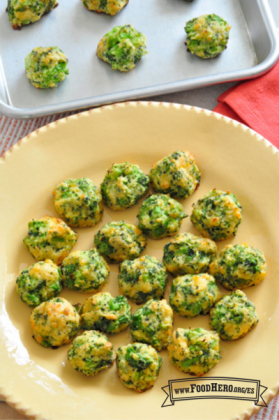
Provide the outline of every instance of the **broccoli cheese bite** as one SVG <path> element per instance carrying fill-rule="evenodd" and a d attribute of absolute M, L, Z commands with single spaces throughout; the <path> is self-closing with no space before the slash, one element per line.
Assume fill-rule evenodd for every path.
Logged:
<path fill-rule="evenodd" d="M 136 311 L 132 317 L 131 327 L 131 333 L 134 341 L 146 343 L 152 345 L 158 352 L 165 348 L 170 344 L 173 321 L 173 312 L 171 307 L 167 303 L 165 299 L 159 301 L 155 300 L 150 300 L 144 305 Z"/>
<path fill-rule="evenodd" d="M 146 246 L 146 239 L 142 232 L 138 227 L 120 220 L 119 222 L 110 222 L 103 226 L 95 236 L 94 242 L 101 255 L 102 254 L 110 263 L 117 263 L 126 260 L 131 260 L 137 258 L 143 251 Z"/>
<path fill-rule="evenodd" d="M 61 270 L 50 260 L 45 260 L 47 261 L 38 262 L 22 271 L 16 280 L 16 291 L 20 296 L 23 302 L 27 303 L 30 307 L 34 307 L 45 301 L 58 295 L 62 291 L 61 276 Z"/>
<path fill-rule="evenodd" d="M 160 239 L 168 236 L 172 236 L 176 234 L 180 227 L 183 219 L 187 217 L 183 207 L 180 203 L 166 195 L 152 195 L 144 201 L 140 209 L 138 217 L 139 219 L 139 228 L 143 230 L 144 233 L 155 239 Z"/>
<path fill-rule="evenodd" d="M 210 273 L 226 288 L 230 290 L 241 289 L 256 285 L 262 281 L 265 278 L 267 270 L 267 266 L 264 255 L 259 249 L 250 247 L 246 244 L 240 244 L 236 245 L 228 245 L 222 250 L 217 258 L 210 264 Z"/>
<path fill-rule="evenodd" d="M 218 335 L 216 332 L 208 331 L 202 328 L 190 329 L 185 329 L 179 328 L 173 332 L 171 344 L 168 347 L 168 355 L 169 359 L 174 365 L 176 367 L 183 372 L 198 376 L 202 376 L 215 366 L 221 358 L 220 353 L 220 340 Z"/>
<path fill-rule="evenodd" d="M 84 333 L 73 340 L 68 352 L 68 359 L 75 370 L 87 376 L 94 376 L 102 370 L 110 368 L 113 364 L 113 345 L 110 343 L 105 335 L 97 331 L 85 331 Z"/>
<path fill-rule="evenodd" d="M 25 65 L 26 73 L 27 77 L 32 85 L 37 88 L 44 89 L 53 88 L 58 86 L 59 82 L 63 81 L 69 73 L 69 71 L 67 67 L 68 59 L 66 56 L 58 47 L 54 46 L 55 47 L 36 47 L 26 56 L 25 61 Z"/>
<path fill-rule="evenodd" d="M 162 363 L 162 359 L 155 349 L 149 345 L 139 343 L 130 344 L 120 347 L 116 352 L 117 373 L 120 379 L 125 386 L 141 393 L 153 387 L 154 383 L 158 376 Z"/>
<path fill-rule="evenodd" d="M 120 332 L 128 327 L 131 321 L 131 309 L 126 298 L 123 296 L 112 297 L 110 293 L 99 293 L 87 299 L 83 305 L 81 311 L 81 327 L 87 330 L 97 330 L 111 334 L 119 333 Z"/>
<path fill-rule="evenodd" d="M 176 236 L 168 243 L 164 247 L 163 263 L 169 272 L 176 276 L 187 274 L 195 274 L 207 272 L 212 261 L 217 255 L 217 246 L 212 240 L 199 237 L 187 232 Z"/>
<path fill-rule="evenodd" d="M 207 15 L 203 15 L 197 18 L 191 20 L 186 23 L 185 31 L 187 35 L 186 45 L 191 53 L 203 59 L 207 59 L 216 57 L 224 51 L 227 45 L 229 38 L 229 34 L 231 27 L 227 22 L 220 17 L 214 14 Z"/>
<path fill-rule="evenodd" d="M 149 177 L 142 172 L 138 165 L 134 165 L 127 162 L 121 164 L 115 164 L 109 169 L 108 169 L 104 180 L 101 185 L 101 190 L 105 205 L 106 205 L 113 210 L 121 210 L 132 206 L 137 203 L 140 198 L 145 194 L 149 186 Z"/>
<path fill-rule="evenodd" d="M 48 216 L 42 218 L 37 220 L 34 219 L 28 223 L 28 235 L 23 240 L 24 244 L 36 260 L 40 261 L 41 260 L 51 259 L 57 265 L 61 264 L 63 260 L 70 252 L 77 241 L 78 235 L 71 229 L 60 219 Z"/>
<path fill-rule="evenodd" d="M 250 302 L 244 292 L 237 290 L 227 295 L 223 296 L 223 297 L 210 312 L 210 324 L 211 328 L 218 332 L 222 340 L 236 340 L 245 336 L 259 321 L 254 304 Z"/>
<path fill-rule="evenodd" d="M 144 303 L 151 299 L 160 299 L 163 297 L 168 278 L 166 270 L 162 263 L 161 263 L 154 257 L 144 256 L 132 261 L 127 260 L 122 262 L 119 268 L 119 275 L 118 279 L 120 291 L 131 300 L 138 304 Z"/>
<path fill-rule="evenodd" d="M 219 191 L 214 189 L 206 194 L 203 198 L 199 199 L 193 207 L 193 210 L 191 216 L 191 221 L 195 227 L 202 235 L 215 241 L 219 241 L 227 239 L 237 233 L 238 227 L 242 220 L 242 208 L 234 195 L 228 191 L 227 192 Z"/>
<path fill-rule="evenodd" d="M 61 267 L 64 286 L 72 290 L 88 293 L 89 292 L 96 292 L 105 284 L 110 272 L 110 269 L 107 263 L 102 256 L 101 257 L 96 249 L 92 249 L 87 251 L 77 251 L 73 252 L 63 260 L 62 267 Z"/>
<path fill-rule="evenodd" d="M 195 317 L 199 314 L 207 314 L 215 303 L 220 299 L 221 295 L 215 281 L 214 277 L 208 274 L 197 274 L 193 275 L 190 274 L 175 278 L 172 285 L 170 297 L 170 304 L 176 313 L 189 318 Z"/>
<path fill-rule="evenodd" d="M 42 0 L 38 1 L 30 0 L 26 0 L 22 1 L 18 0 L 8 0 L 8 5 L 7 9 L 9 18 L 13 29 L 21 29 L 21 27 L 40 20 L 42 16 L 50 12 L 54 8 L 58 5 L 57 0 Z"/>
<path fill-rule="evenodd" d="M 101 39 L 97 48 L 97 54 L 99 58 L 110 64 L 113 70 L 118 70 L 123 72 L 127 72 L 133 69 L 138 61 L 147 53 L 146 44 L 146 37 L 140 32 L 135 29 L 130 25 L 126 25 L 124 26 L 116 26 Z"/>
<path fill-rule="evenodd" d="M 69 226 L 74 227 L 84 227 L 93 226 L 101 220 L 103 213 L 103 205 L 101 192 L 89 178 L 82 178 L 80 179 L 68 179 L 57 185 L 53 192 L 55 209 L 60 216 L 64 219 Z"/>
<path fill-rule="evenodd" d="M 192 195 L 199 185 L 201 176 L 199 169 L 196 164 L 195 159 L 191 153 L 187 151 L 177 151 L 163 158 L 153 165 L 149 177 L 150 175 L 151 184 L 155 192 L 169 194 L 170 196 L 183 199 Z"/>
<path fill-rule="evenodd" d="M 98 13 L 105 13 L 110 15 L 114 15 L 119 12 L 128 4 L 129 0 L 82 0 L 84 5 L 88 10 L 97 12 Z"/>
<path fill-rule="evenodd" d="M 63 345 L 69 343 L 78 331 L 80 327 L 80 317 L 76 309 L 65 299 L 60 297 L 59 297 L 57 297 L 42 303 L 33 310 L 30 319 L 32 329 L 35 340 L 44 347 L 58 347 Z"/>

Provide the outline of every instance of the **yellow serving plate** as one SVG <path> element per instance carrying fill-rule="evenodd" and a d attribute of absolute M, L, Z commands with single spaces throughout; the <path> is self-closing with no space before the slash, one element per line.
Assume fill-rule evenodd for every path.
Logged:
<path fill-rule="evenodd" d="M 236 237 L 217 244 L 220 249 L 229 243 L 246 243 L 264 250 L 268 265 L 268 275 L 262 283 L 245 291 L 251 301 L 255 303 L 261 322 L 244 338 L 235 342 L 222 342 L 222 359 L 206 376 L 235 377 L 260 380 L 268 389 L 263 396 L 268 403 L 277 393 L 279 378 L 278 360 L 279 290 L 279 197 L 278 193 L 279 171 L 278 151 L 259 135 L 241 124 L 208 111 L 181 105 L 135 102 L 104 107 L 69 117 L 42 128 L 24 138 L 0 160 L 1 203 L 0 238 L 1 279 L 0 286 L 0 395 L 11 405 L 28 417 L 37 419 L 160 420 L 205 420 L 245 419 L 259 410 L 251 401 L 220 399 L 181 401 L 169 407 L 161 408 L 166 396 L 162 389 L 171 379 L 190 378 L 169 364 L 166 351 L 162 352 L 163 366 L 153 389 L 142 394 L 126 389 L 117 377 L 115 365 L 92 378 L 87 378 L 75 371 L 67 361 L 67 346 L 54 350 L 41 347 L 34 340 L 29 322 L 30 308 L 21 301 L 15 290 L 15 282 L 18 272 L 35 261 L 21 242 L 27 231 L 27 225 L 30 220 L 48 215 L 56 216 L 53 203 L 52 190 L 56 184 L 67 178 L 90 177 L 98 186 L 112 163 L 127 161 L 138 164 L 145 172 L 149 172 L 151 165 L 162 157 L 176 150 L 190 150 L 195 156 L 202 175 L 200 188 L 187 200 L 182 201 L 187 214 L 191 213 L 192 204 L 212 188 L 232 191 L 243 206 L 243 219 Z M 126 211 L 115 212 L 106 208 L 102 222 L 93 228 L 78 229 L 79 239 L 74 249 L 88 249 L 93 247 L 94 234 L 106 223 L 113 220 L 123 220 L 136 224 L 139 204 Z M 201 316 L 188 320 L 176 315 L 174 327 L 201 327 L 209 329 L 209 316 Z M 162 250 L 168 239 L 156 241 L 149 239 L 145 254 L 162 259 Z M 117 280 L 118 265 L 112 265 L 108 283 L 103 290 L 119 295 Z M 110 338 L 115 348 L 132 341 L 128 330 Z M 89 296 L 65 290 L 60 294 L 75 303 L 82 302 Z M 187 217 L 180 230 L 197 233 Z M 166 295 L 168 299 L 170 280 Z"/>

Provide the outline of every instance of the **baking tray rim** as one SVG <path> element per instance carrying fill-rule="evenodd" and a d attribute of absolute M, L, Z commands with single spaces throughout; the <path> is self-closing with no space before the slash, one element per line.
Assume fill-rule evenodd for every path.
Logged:
<path fill-rule="evenodd" d="M 9 117 L 17 119 L 27 119 L 82 109 L 113 103 L 159 95 L 194 89 L 211 85 L 256 78 L 263 75 L 273 68 L 279 57 L 279 38 L 276 26 L 267 0 L 259 0 L 263 19 L 271 42 L 271 48 L 269 53 L 265 60 L 253 67 L 236 71 L 220 73 L 213 75 L 205 76 L 157 85 L 145 88 L 135 89 L 116 93 L 108 94 L 55 104 L 31 108 L 19 108 L 9 105 L 0 99 L 0 114 Z"/>

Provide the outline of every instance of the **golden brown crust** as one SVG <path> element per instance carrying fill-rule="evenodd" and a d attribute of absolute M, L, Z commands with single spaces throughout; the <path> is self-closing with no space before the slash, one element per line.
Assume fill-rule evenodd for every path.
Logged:
<path fill-rule="evenodd" d="M 152 385 L 148 388 L 147 388 L 144 390 L 143 390 L 136 388 L 128 388 L 135 391 L 140 394 L 145 392 L 150 389 L 154 386 L 154 384 Z M 116 367 L 116 371 L 118 376 L 122 383 L 121 377 L 119 373 L 119 369 L 117 364 Z M 114 364 L 114 361 L 113 362 Z"/>
<path fill-rule="evenodd" d="M 28 25 L 24 25 L 20 26 L 13 24 L 12 25 L 12 29 L 17 30 L 21 30 L 22 28 L 22 26 L 27 26 L 33 23 L 34 22 L 30 22 Z M 43 14 L 42 17 L 48 14 L 55 8 L 60 4 L 58 3 L 56 3 L 51 10 L 48 11 Z M 8 11 L 8 6 L 6 9 L 7 13 Z"/>
<path fill-rule="evenodd" d="M 107 14 L 103 11 L 100 11 L 92 10 L 87 7 L 86 6 L 84 3 L 84 7 L 91 12 L 97 13 L 98 14 L 102 14 L 100 13 Z M 127 2 L 122 9 L 122 10 L 128 5 L 129 1 L 129 0 Z"/>

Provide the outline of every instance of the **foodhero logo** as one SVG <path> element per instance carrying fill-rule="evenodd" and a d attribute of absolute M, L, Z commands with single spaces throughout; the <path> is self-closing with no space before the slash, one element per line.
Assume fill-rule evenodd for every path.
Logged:
<path fill-rule="evenodd" d="M 204 393 L 213 392 L 242 393 L 246 394 L 247 393 L 253 394 L 255 393 L 255 389 L 253 386 L 252 388 L 246 387 L 238 387 L 231 385 L 226 384 L 222 384 L 215 382 L 217 383 L 212 383 L 209 385 L 203 385 L 191 384 L 190 388 L 175 388 L 174 391 L 177 396 L 177 394 L 192 393 L 198 393 L 202 392 Z"/>
<path fill-rule="evenodd" d="M 261 385 L 259 380 L 245 379 L 241 378 L 219 377 L 202 377 L 204 378 L 170 380 L 168 385 L 161 389 L 168 395 L 161 407 L 165 407 L 174 405 L 176 401 L 198 399 L 232 399 L 254 401 L 255 405 L 262 406 L 267 406 L 261 395 L 268 389 L 266 387 Z M 260 398 L 263 404 L 258 404 Z"/>

